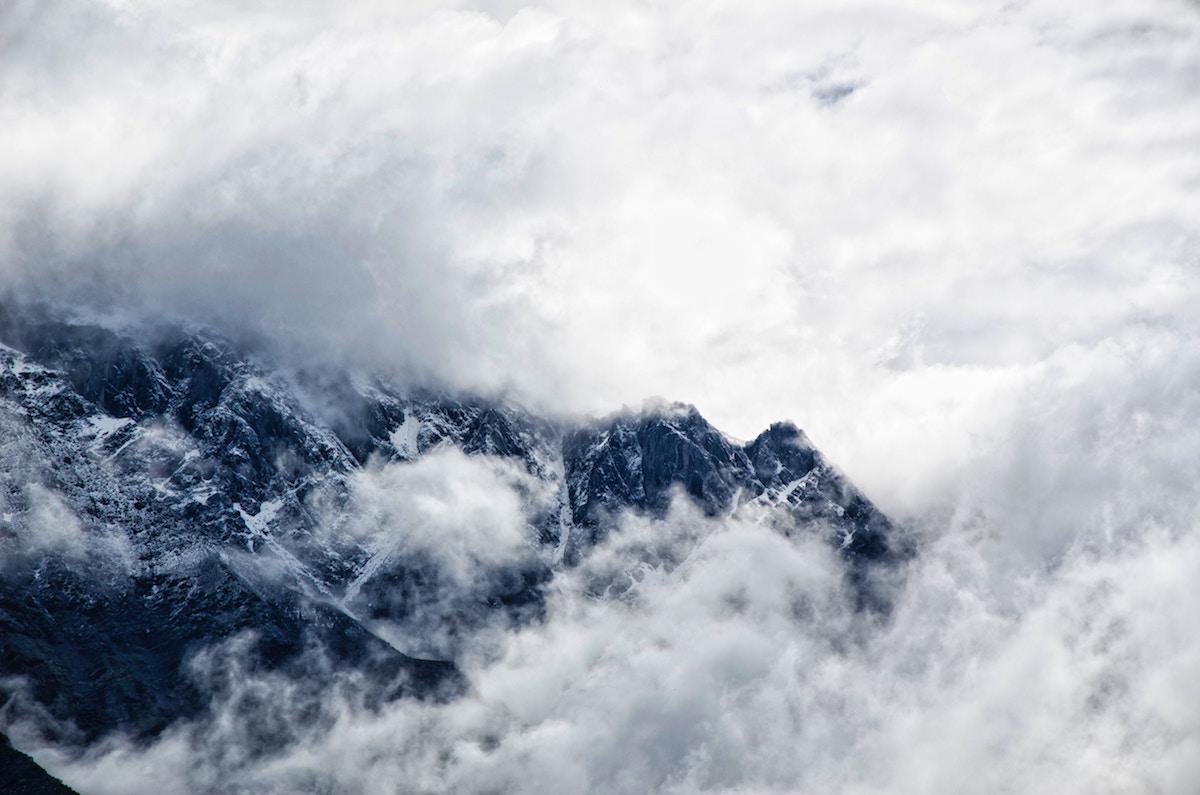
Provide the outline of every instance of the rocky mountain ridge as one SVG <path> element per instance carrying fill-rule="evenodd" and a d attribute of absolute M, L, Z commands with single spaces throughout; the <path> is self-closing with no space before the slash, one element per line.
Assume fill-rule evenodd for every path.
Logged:
<path fill-rule="evenodd" d="M 335 372 L 278 369 L 212 333 L 180 329 L 143 336 L 76 321 L 5 311 L 0 314 L 0 671 L 11 709 L 26 715 L 45 709 L 57 728 L 85 742 L 112 731 L 146 737 L 204 708 L 206 694 L 225 673 L 207 651 L 252 632 L 256 664 L 318 680 L 348 669 L 366 672 L 375 698 L 451 698 L 466 685 L 451 659 L 422 659 L 388 640 L 376 628 L 421 602 L 408 599 L 432 584 L 424 568 L 318 532 L 322 517 L 314 505 L 340 505 L 353 474 L 381 462 L 412 462 L 442 447 L 513 461 L 559 498 L 530 521 L 531 555 L 481 592 L 465 596 L 461 612 L 501 611 L 517 622 L 539 620 L 543 585 L 558 567 L 574 565 L 616 528 L 622 511 L 661 518 L 679 493 L 713 516 L 756 506 L 786 518 L 787 531 L 821 533 L 841 552 L 852 587 L 867 595 L 870 572 L 901 556 L 890 521 L 839 473 L 794 425 L 779 422 L 745 445 L 717 431 L 691 406 L 671 403 L 574 424 L 544 419 L 510 404 L 405 391 L 383 380 Z"/>

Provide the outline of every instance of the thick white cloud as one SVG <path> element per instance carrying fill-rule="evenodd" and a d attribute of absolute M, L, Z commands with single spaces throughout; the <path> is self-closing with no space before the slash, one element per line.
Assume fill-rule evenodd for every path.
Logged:
<path fill-rule="evenodd" d="M 1194 6 L 1170 0 L 1079 5 L 1042 0 L 1023 4 L 895 2 L 632 5 L 594 9 L 584 4 L 359 4 L 18 3 L 6 12 L 0 106 L 0 192 L 8 277 L 56 296 L 119 293 L 125 303 L 219 319 L 471 388 L 507 388 L 560 409 L 604 410 L 654 394 L 690 400 L 735 434 L 750 435 L 772 419 L 791 416 L 895 508 L 924 508 L 930 495 L 919 490 L 972 459 L 971 439 L 1053 357 L 1129 341 L 1147 328 L 1194 335 L 1200 124 L 1198 18 Z M 904 455 L 912 482 L 899 482 L 888 460 Z"/>
<path fill-rule="evenodd" d="M 553 553 L 541 547 L 531 518 L 555 508 L 558 495 L 551 485 L 533 478 L 519 462 L 465 454 L 452 446 L 431 451 L 412 463 L 376 463 L 350 475 L 348 505 L 318 506 L 324 518 L 323 532 L 334 542 L 347 539 L 371 555 L 343 597 L 347 607 L 369 621 L 371 598 L 362 595 L 364 587 L 379 602 L 396 604 L 388 620 L 374 624 L 374 629 L 403 652 L 425 658 L 452 659 L 458 656 L 465 628 L 481 634 L 479 605 L 495 594 L 519 590 L 521 573 Z M 379 572 L 406 571 L 406 577 L 420 577 L 420 585 L 413 589 L 373 582 Z"/>
<path fill-rule="evenodd" d="M 240 781 L 289 791 L 324 774 L 347 789 L 448 789 L 824 791 L 1188 791 L 1200 770 L 1200 716 L 1187 697 L 1200 660 L 1192 586 L 1200 574 L 1200 321 L 1200 10 L 1183 0 L 747 3 L 347 4 L 15 3 L 0 15 L 0 273 L 15 292 L 198 318 L 422 379 L 514 395 L 561 410 L 605 410 L 655 394 L 692 401 L 722 428 L 748 436 L 773 419 L 791 416 L 889 512 L 912 520 L 923 546 L 888 628 L 843 613 L 821 548 L 790 547 L 762 528 L 677 515 L 668 528 L 631 525 L 589 569 L 559 581 L 548 624 L 503 637 L 506 652 L 469 665 L 476 696 L 451 705 L 403 705 L 374 717 L 331 699 L 340 722 Z M 171 736 L 145 756 L 121 752 L 61 770 L 91 790 L 228 788 L 202 747 L 223 742 L 219 732 Z M 442 457 L 426 468 L 364 474 L 363 493 L 382 506 L 395 479 L 467 511 L 461 523 L 402 515 L 417 527 L 465 529 L 451 561 L 483 566 L 472 528 L 519 532 L 511 514 L 477 522 L 459 475 L 477 477 L 512 510 L 524 510 L 506 475 Z M 594 603 L 591 587 L 625 566 L 644 572 L 624 601 Z M 645 570 L 639 532 L 673 544 Z"/>
<path fill-rule="evenodd" d="M 403 556 L 426 556 L 458 586 L 468 586 L 481 570 L 500 568 L 520 562 L 537 541 L 528 534 L 527 514 L 549 507 L 551 496 L 544 493 L 548 487 L 528 474 L 519 463 L 487 457 L 469 457 L 456 448 L 448 447 L 431 452 L 411 464 L 383 462 L 352 474 L 350 481 L 351 497 L 346 516 L 336 516 L 337 531 L 352 537 L 376 554 Z"/>
<path fill-rule="evenodd" d="M 1053 573 L 1031 572 L 1017 585 L 1015 599 L 998 599 L 980 572 L 988 566 L 968 533 L 944 537 L 917 561 L 888 624 L 846 608 L 832 551 L 815 540 L 790 541 L 763 525 L 734 519 L 710 521 L 681 505 L 663 524 L 629 520 L 593 560 L 555 580 L 546 623 L 506 634 L 501 652 L 463 658 L 474 692 L 447 704 L 399 702 L 379 712 L 358 707 L 352 687 L 316 693 L 297 680 L 239 674 L 207 724 L 175 730 L 146 750 L 114 740 L 78 759 L 48 749 L 38 757 L 85 792 L 221 791 L 276 792 L 809 792 L 1188 792 L 1200 770 L 1200 735 L 1195 706 L 1185 696 L 1200 670 L 1196 601 L 1189 596 L 1200 567 L 1198 538 L 1153 532 L 1117 555 L 1074 555 Z M 296 740 L 281 753 L 257 761 L 249 757 L 251 727 L 285 725 Z M 597 600 L 596 584 L 616 586 Z"/>

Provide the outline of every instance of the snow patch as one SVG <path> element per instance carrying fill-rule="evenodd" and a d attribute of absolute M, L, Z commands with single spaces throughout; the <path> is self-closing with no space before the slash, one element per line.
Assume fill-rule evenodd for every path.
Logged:
<path fill-rule="evenodd" d="M 105 438 L 134 423 L 131 418 L 121 418 L 104 415 L 95 415 L 87 419 L 87 427 L 84 432 L 85 435 L 95 437 L 98 441 Z"/>
<path fill-rule="evenodd" d="M 260 506 L 257 514 L 250 515 L 238 503 L 234 506 L 238 511 L 247 528 L 257 535 L 265 535 L 269 525 L 275 518 L 283 506 L 283 500 L 277 499 L 263 502 Z"/>
<path fill-rule="evenodd" d="M 399 455 L 407 459 L 415 459 L 419 454 L 419 447 L 418 440 L 422 425 L 420 420 L 413 413 L 407 413 L 404 421 L 390 433 L 389 440 Z"/>

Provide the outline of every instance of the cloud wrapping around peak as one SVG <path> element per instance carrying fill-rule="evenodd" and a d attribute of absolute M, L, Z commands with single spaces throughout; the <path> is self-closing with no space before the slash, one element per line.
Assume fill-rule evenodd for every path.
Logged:
<path fill-rule="evenodd" d="M 793 417 L 880 483 L 871 461 L 914 446 L 917 433 L 963 437 L 985 420 L 963 409 L 997 397 L 997 380 L 1030 378 L 1047 358 L 1158 328 L 1193 335 L 1197 234 L 1199 20 L 1193 7 L 1180 2 L 1120 2 L 1081 11 L 1070 3 L 925 3 L 625 5 L 603 13 L 580 5 L 349 4 L 332 10 L 313 4 L 18 3 L 6 12 L 0 111 L 5 145 L 0 164 L 4 272 L 18 291 L 222 322 L 431 381 L 477 390 L 505 390 L 557 409 L 603 411 L 656 394 L 693 401 L 720 426 L 745 437 L 780 417 Z M 938 449 L 916 469 L 925 478 L 962 463 Z M 883 440 L 858 426 L 915 429 Z"/>
<path fill-rule="evenodd" d="M 83 791 L 413 791 L 700 792 L 1188 791 L 1200 773 L 1200 716 L 1187 696 L 1200 673 L 1194 586 L 1200 572 L 1200 92 L 1200 9 L 1182 0 L 915 2 L 506 3 L 29 2 L 0 10 L 0 285 L 7 300 L 50 299 L 128 317 L 181 317 L 267 338 L 305 360 L 321 356 L 436 386 L 509 395 L 552 412 L 602 412 L 655 395 L 692 402 L 718 427 L 749 439 L 774 419 L 792 418 L 877 504 L 912 527 L 920 547 L 885 627 L 847 611 L 828 551 L 741 518 L 705 520 L 681 506 L 660 525 L 632 519 L 578 570 L 556 576 L 546 622 L 517 630 L 483 625 L 447 640 L 423 626 L 395 628 L 459 652 L 474 692 L 460 701 L 365 710 L 345 693 L 324 697 L 286 679 L 245 682 L 278 706 L 316 704 L 323 715 L 279 756 L 235 765 L 237 692 L 208 724 L 178 727 L 148 749 L 114 740 L 79 757 L 49 748 L 37 756 Z M 356 534 L 432 554 L 430 565 L 458 584 L 520 556 L 528 493 L 505 465 L 448 454 L 360 474 Z M 462 604 L 430 599 L 432 616 Z"/>

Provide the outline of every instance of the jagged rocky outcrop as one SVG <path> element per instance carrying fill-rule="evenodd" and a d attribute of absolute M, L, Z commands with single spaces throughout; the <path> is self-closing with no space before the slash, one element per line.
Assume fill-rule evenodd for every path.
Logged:
<path fill-rule="evenodd" d="M 838 543 L 855 563 L 885 559 L 892 553 L 887 541 L 891 527 L 886 517 L 828 463 L 800 429 L 790 423 L 776 423 L 746 445 L 714 429 L 692 405 L 661 405 L 639 413 L 624 414 L 568 434 L 562 442 L 572 522 L 587 532 L 586 543 L 593 543 L 605 525 L 604 518 L 614 511 L 633 508 L 655 514 L 666 512 L 674 492 L 680 488 L 710 514 L 726 513 L 745 501 L 783 508 L 800 524 L 821 521 L 824 528 L 835 532 Z"/>
<path fill-rule="evenodd" d="M 0 308 L 0 681 L 16 702 L 42 705 L 85 740 L 116 730 L 144 737 L 204 708 L 202 676 L 190 660 L 249 631 L 256 639 L 256 665 L 297 671 L 316 681 L 350 667 L 375 682 L 374 698 L 451 697 L 463 684 L 451 660 L 416 659 L 377 635 L 373 623 L 405 609 L 405 595 L 428 585 L 423 571 L 318 532 L 315 506 L 345 499 L 347 477 L 373 462 L 414 460 L 443 445 L 515 461 L 560 497 L 533 522 L 530 543 L 543 549 L 478 599 L 479 609 L 507 611 L 515 621 L 538 621 L 542 587 L 557 566 L 571 566 L 606 536 L 622 510 L 661 516 L 680 492 L 712 516 L 751 506 L 780 514 L 787 532 L 825 532 L 846 560 L 848 580 L 866 594 L 871 570 L 899 556 L 888 519 L 829 464 L 796 426 L 780 422 L 746 445 L 715 430 L 693 407 L 668 403 L 581 424 L 543 419 L 507 403 L 406 391 L 381 380 L 325 368 L 283 369 L 212 333 L 174 328 L 133 332 Z"/>

